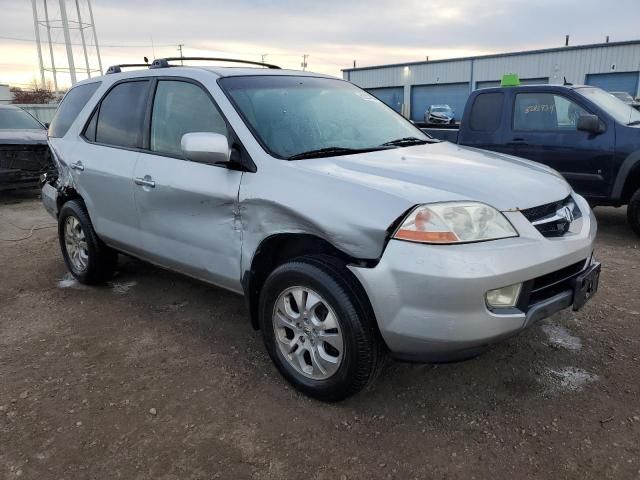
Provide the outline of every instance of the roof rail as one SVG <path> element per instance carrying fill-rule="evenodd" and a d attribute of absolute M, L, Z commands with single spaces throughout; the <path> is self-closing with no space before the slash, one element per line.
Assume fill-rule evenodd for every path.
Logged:
<path fill-rule="evenodd" d="M 280 67 L 276 65 L 259 62 L 245 60 L 213 57 L 168 57 L 154 60 L 149 68 L 155 69 L 156 68 L 165 68 L 173 66 L 168 63 L 171 61 L 196 60 L 225 62 L 246 64 L 266 67 L 270 69 L 280 69 Z"/>
<path fill-rule="evenodd" d="M 106 72 L 107 76 L 109 74 L 121 73 L 122 72 L 122 68 L 135 67 L 149 67 L 151 66 L 147 63 L 143 64 L 125 64 L 113 65 L 108 68 Z"/>

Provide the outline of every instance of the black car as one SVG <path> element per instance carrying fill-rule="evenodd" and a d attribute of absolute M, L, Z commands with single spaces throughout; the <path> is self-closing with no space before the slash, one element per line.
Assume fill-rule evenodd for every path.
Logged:
<path fill-rule="evenodd" d="M 41 174 L 55 172 L 55 167 L 52 162 L 47 141 L 47 128 L 32 116 L 18 107 L 10 105 L 0 105 L 0 191 L 19 189 L 26 189 L 38 187 Z"/>

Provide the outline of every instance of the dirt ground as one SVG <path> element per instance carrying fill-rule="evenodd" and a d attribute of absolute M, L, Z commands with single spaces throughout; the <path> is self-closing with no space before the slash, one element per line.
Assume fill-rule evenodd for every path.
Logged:
<path fill-rule="evenodd" d="M 600 225 L 597 255 L 604 265 L 598 296 L 580 313 L 564 312 L 475 359 L 461 363 L 441 365 L 415 365 L 390 362 L 372 388 L 340 404 L 325 404 L 303 397 L 285 383 L 267 357 L 258 333 L 251 330 L 242 298 L 133 260 L 121 260 L 121 270 L 112 284 L 99 288 L 82 287 L 68 277 L 59 252 L 55 228 L 40 228 L 21 241 L 6 241 L 28 236 L 32 227 L 52 224 L 34 194 L 0 196 L 0 479 L 367 479 L 640 478 L 640 241 L 626 226 L 624 209 L 596 209 Z"/>

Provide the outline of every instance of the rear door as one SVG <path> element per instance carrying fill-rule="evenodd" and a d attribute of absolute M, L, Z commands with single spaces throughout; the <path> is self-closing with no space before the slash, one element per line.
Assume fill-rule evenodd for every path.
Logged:
<path fill-rule="evenodd" d="M 241 233 L 238 223 L 238 192 L 242 173 L 226 166 L 209 165 L 185 160 L 180 147 L 182 135 L 192 132 L 211 132 L 223 134 L 229 138 L 229 130 L 224 118 L 211 97 L 201 85 L 189 80 L 170 77 L 157 79 L 153 85 L 154 94 L 148 118 L 149 124 L 144 152 L 140 154 L 134 173 L 136 203 L 140 217 L 140 230 L 146 257 L 154 263 L 179 271 L 232 290 L 241 291 L 240 268 Z"/>
<path fill-rule="evenodd" d="M 147 79 L 137 79 L 116 83 L 105 95 L 93 112 L 82 134 L 84 141 L 80 142 L 75 154 L 76 159 L 73 167 L 77 175 L 78 188 L 85 201 L 95 229 L 101 238 L 109 244 L 132 253 L 139 253 L 141 244 L 138 234 L 139 228 L 138 214 L 135 205 L 133 175 L 142 140 L 143 126 L 151 81 Z"/>
<path fill-rule="evenodd" d="M 515 95 L 510 143 L 515 147 L 513 153 L 519 156 L 545 164 L 559 171 L 579 194 L 594 198 L 607 196 L 611 173 L 611 160 L 614 153 L 615 133 L 612 128 L 598 135 L 576 130 L 577 120 L 581 115 L 594 113 L 581 104 L 578 99 L 570 98 L 568 95 L 526 90 L 518 91 Z"/>

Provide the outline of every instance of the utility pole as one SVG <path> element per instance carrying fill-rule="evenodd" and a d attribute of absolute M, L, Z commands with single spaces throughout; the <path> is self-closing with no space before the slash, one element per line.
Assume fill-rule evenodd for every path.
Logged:
<path fill-rule="evenodd" d="M 68 62 L 69 71 L 71 80 L 72 87 L 77 82 L 75 65 L 69 29 L 69 25 L 66 8 L 65 0 L 60 0 L 60 11 L 63 30 Z"/>
<path fill-rule="evenodd" d="M 51 28 L 48 11 L 47 0 L 44 0 L 45 25 L 46 25 L 50 56 L 51 66 L 54 82 L 54 87 L 56 92 L 58 92 L 57 74 L 52 43 Z"/>
<path fill-rule="evenodd" d="M 302 70 L 303 71 L 305 71 L 308 65 L 307 63 L 307 59 L 309 56 L 308 54 L 304 54 L 303 56 L 303 60 L 301 64 Z"/>
<path fill-rule="evenodd" d="M 178 48 L 176 49 L 180 52 L 180 56 L 182 59 L 183 55 L 183 50 L 184 44 L 180 44 L 182 43 L 178 44 Z M 181 60 L 181 65 L 184 65 L 183 60 Z"/>
<path fill-rule="evenodd" d="M 41 75 L 41 84 L 43 89 L 47 88 L 46 87 L 45 82 L 44 67 L 41 44 L 39 30 L 38 17 L 37 13 L 36 0 L 32 0 L 32 4 L 34 20 L 34 24 L 37 46 L 37 50 L 39 62 L 39 66 Z"/>
<path fill-rule="evenodd" d="M 82 21 L 81 11 L 80 9 L 79 0 L 75 0 L 76 9 L 77 13 L 78 21 L 78 26 L 80 33 L 81 37 L 81 41 L 85 60 L 86 70 L 89 79 L 91 77 L 91 73 L 86 43 L 84 31 L 85 26 Z"/>

